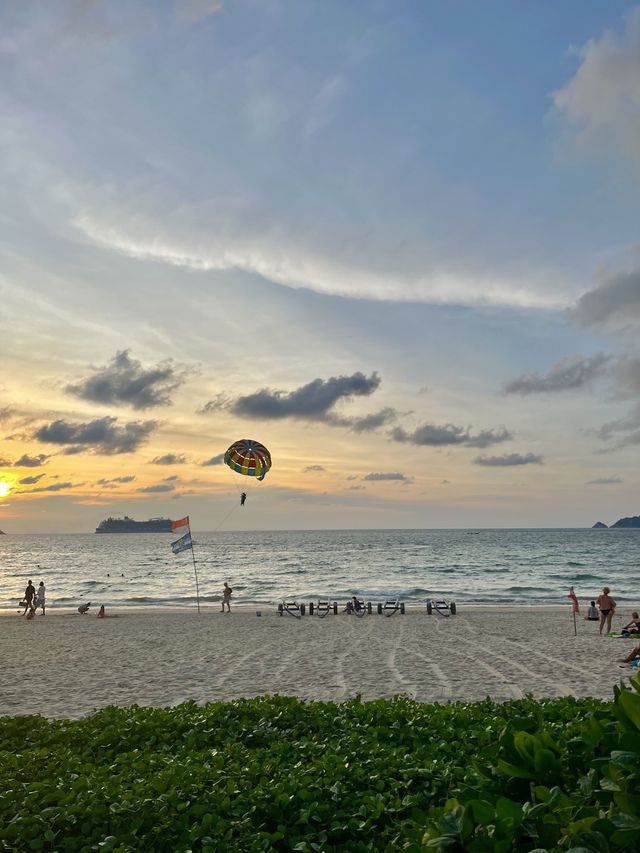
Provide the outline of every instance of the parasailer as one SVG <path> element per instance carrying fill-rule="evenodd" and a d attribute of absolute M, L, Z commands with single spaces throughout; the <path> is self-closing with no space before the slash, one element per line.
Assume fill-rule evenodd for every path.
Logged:
<path fill-rule="evenodd" d="M 270 469 L 272 462 L 270 453 L 266 447 L 257 441 L 246 439 L 242 439 L 233 443 L 225 452 L 224 461 L 232 470 L 242 475 L 254 477 L 261 481 Z"/>

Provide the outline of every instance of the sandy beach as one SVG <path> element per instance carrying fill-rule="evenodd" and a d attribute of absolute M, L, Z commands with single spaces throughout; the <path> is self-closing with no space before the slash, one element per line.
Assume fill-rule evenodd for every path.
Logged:
<path fill-rule="evenodd" d="M 0 671 L 0 715 L 41 714 L 51 718 L 76 718 L 108 705 L 170 706 L 190 699 L 200 703 L 277 693 L 312 700 L 342 701 L 359 693 L 364 701 L 403 693 L 421 702 L 471 701 L 490 697 L 500 702 L 530 693 L 537 697 L 584 696 L 611 698 L 613 686 L 638 670 L 621 669 L 617 660 L 632 649 L 635 642 L 598 635 L 598 626 L 579 617 L 576 637 L 570 608 L 511 607 L 507 608 L 465 607 L 450 619 L 428 614 L 416 605 L 404 615 L 355 617 L 340 613 L 325 618 L 278 616 L 274 610 L 220 612 L 216 609 L 190 611 L 120 609 L 109 618 L 52 611 L 31 621 L 6 611 L 0 618 L 3 659 Z M 634 608 L 630 606 L 613 621 L 617 631 Z"/>

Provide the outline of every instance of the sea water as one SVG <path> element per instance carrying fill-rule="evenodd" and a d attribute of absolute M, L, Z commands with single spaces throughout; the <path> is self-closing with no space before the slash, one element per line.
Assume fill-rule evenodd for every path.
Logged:
<path fill-rule="evenodd" d="M 200 602 L 204 605 L 219 601 L 224 580 L 232 586 L 234 605 L 269 607 L 284 599 L 312 601 L 322 597 L 344 601 L 352 595 L 378 601 L 398 597 L 411 604 L 441 597 L 463 604 L 566 604 L 569 587 L 573 585 L 581 602 L 588 603 L 607 584 L 617 602 L 640 600 L 640 529 L 484 529 L 480 530 L 338 530 L 193 533 Z M 196 606 L 195 574 L 191 550 L 173 555 L 170 545 L 176 534 L 128 534 L 22 535 L 0 535 L 0 609 L 16 609 L 28 579 L 45 582 L 48 608 L 76 606 L 86 601 L 107 606 Z"/>

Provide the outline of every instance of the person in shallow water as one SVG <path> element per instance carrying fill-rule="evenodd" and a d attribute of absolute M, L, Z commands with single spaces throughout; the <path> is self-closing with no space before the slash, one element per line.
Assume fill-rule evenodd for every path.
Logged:
<path fill-rule="evenodd" d="M 241 506 L 244 506 L 247 496 L 246 492 L 243 491 L 241 494 L 240 501 Z"/>

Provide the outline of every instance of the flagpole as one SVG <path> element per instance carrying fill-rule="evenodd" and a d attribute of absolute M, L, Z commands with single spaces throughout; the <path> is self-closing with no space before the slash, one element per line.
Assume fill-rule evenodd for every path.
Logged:
<path fill-rule="evenodd" d="M 197 604 L 197 608 L 199 615 L 200 613 L 199 587 L 198 580 L 197 569 L 196 564 L 193 543 L 193 537 L 191 537 L 191 548 L 195 579 L 196 584 Z M 191 535 L 190 526 L 189 526 L 189 532 Z"/>
<path fill-rule="evenodd" d="M 577 630 L 576 615 L 579 611 L 579 605 L 577 597 L 576 597 L 573 585 L 570 588 L 569 593 L 567 597 L 571 599 L 572 605 L 572 610 L 574 625 L 574 635 L 577 636 Z"/>
<path fill-rule="evenodd" d="M 190 519 L 188 515 L 183 518 L 175 521 L 171 521 L 171 531 L 174 532 L 186 526 L 188 532 L 170 545 L 175 555 L 188 548 L 191 550 L 196 586 L 197 606 L 198 614 L 200 614 L 199 584 L 192 536 L 190 526 Z"/>

